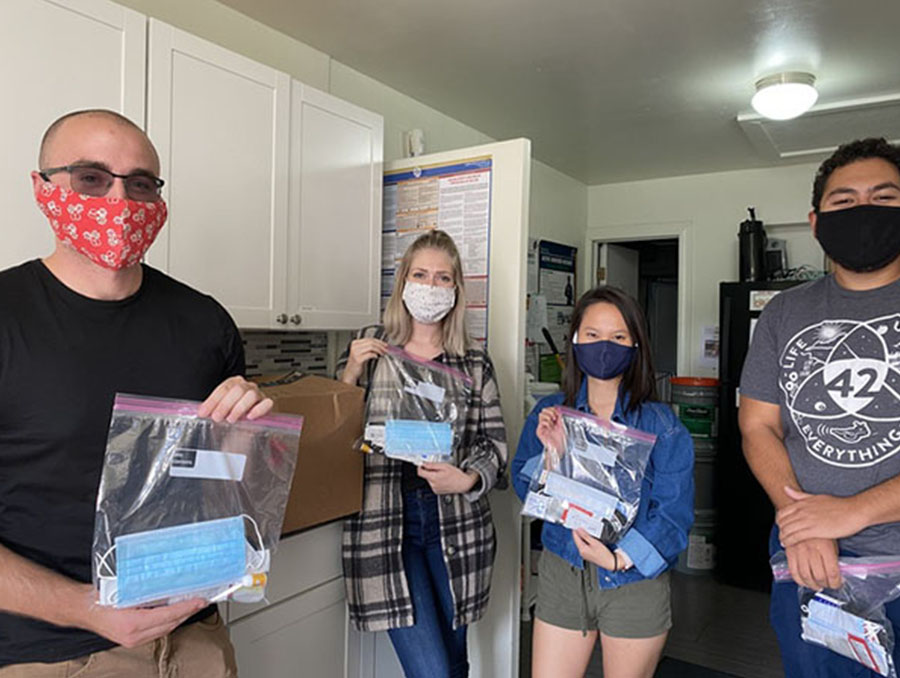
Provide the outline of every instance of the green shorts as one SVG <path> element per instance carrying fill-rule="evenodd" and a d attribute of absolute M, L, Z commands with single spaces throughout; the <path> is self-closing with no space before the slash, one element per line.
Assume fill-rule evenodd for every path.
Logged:
<path fill-rule="evenodd" d="M 588 564 L 584 570 L 576 568 L 560 557 L 545 550 L 540 557 L 536 617 L 546 623 L 566 629 L 588 631 L 598 630 L 610 637 L 633 638 L 649 638 L 663 634 L 672 627 L 670 598 L 670 575 L 668 571 L 653 579 L 647 579 L 610 589 L 600 589 L 597 585 L 597 567 Z"/>

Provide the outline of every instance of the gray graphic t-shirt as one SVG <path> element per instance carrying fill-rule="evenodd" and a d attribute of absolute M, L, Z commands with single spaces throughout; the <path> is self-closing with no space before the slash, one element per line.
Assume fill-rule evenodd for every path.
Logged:
<path fill-rule="evenodd" d="M 786 447 L 795 473 L 804 492 L 851 496 L 896 476 L 900 471 L 900 281 L 865 292 L 842 289 L 831 276 L 782 292 L 771 300 L 760 316 L 744 367 L 740 387 L 743 396 L 780 405 Z M 873 526 L 841 542 L 841 547 L 861 555 L 900 554 L 900 522 Z"/>

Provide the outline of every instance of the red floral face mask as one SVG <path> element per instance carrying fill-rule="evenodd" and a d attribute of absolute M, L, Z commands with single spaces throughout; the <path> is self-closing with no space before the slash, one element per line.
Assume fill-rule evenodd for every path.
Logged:
<path fill-rule="evenodd" d="M 167 218 L 167 208 L 164 201 L 142 202 L 127 199 L 87 196 L 47 181 L 37 194 L 37 204 L 48 219 L 57 239 L 85 256 L 98 265 L 114 270 L 118 270 L 137 264 L 147 251 L 162 228 Z"/>

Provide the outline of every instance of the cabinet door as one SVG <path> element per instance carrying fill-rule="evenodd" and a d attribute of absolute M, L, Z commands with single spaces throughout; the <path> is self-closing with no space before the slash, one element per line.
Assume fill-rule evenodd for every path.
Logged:
<path fill-rule="evenodd" d="M 266 602 L 252 604 L 242 603 L 227 603 L 227 619 L 229 623 L 253 614 L 287 599 L 316 588 L 326 582 L 342 577 L 341 550 L 342 521 L 336 521 L 282 539 L 272 557 L 266 590 Z"/>
<path fill-rule="evenodd" d="M 169 204 L 169 224 L 151 249 L 147 260 L 181 281 L 211 295 L 227 307 L 240 327 L 276 327 L 275 318 L 286 310 L 286 248 L 290 97 L 290 77 L 153 19 L 150 23 L 148 90 L 148 131 L 160 152 L 163 176 L 167 182 L 163 192 Z"/>
<path fill-rule="evenodd" d="M 0 269 L 51 253 L 53 246 L 53 236 L 48 223 L 35 205 L 29 172 L 36 169 L 39 144 L 43 133 L 52 121 L 66 113 L 85 108 L 107 108 L 124 114 L 141 127 L 144 121 L 145 59 L 145 16 L 105 0 L 3 0 L 0 12 L 0 73 L 4 102 L 0 107 L 0 147 L 4 156 L 0 168 L 0 205 L 3 209 L 3 242 L 0 248 Z"/>
<path fill-rule="evenodd" d="M 303 329 L 354 329 L 377 321 L 380 309 L 381 212 L 383 119 L 378 115 L 294 81 L 292 101 L 291 160 L 291 209 L 289 237 L 289 280 L 288 299 L 291 310 L 291 326 Z"/>
<path fill-rule="evenodd" d="M 269 607 L 263 611 L 242 619 L 229 625 L 230 636 L 234 646 L 240 675 L 258 678 L 345 678 L 347 618 L 343 581 L 339 578 L 306 593 Z"/>

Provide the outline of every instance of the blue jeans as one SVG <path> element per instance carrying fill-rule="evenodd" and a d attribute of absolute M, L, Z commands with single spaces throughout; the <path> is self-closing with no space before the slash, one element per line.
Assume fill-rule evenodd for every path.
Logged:
<path fill-rule="evenodd" d="M 467 626 L 452 629 L 454 609 L 448 574 L 444 561 L 441 543 L 437 497 L 429 490 L 420 489 L 404 494 L 404 514 L 402 556 L 407 580 L 414 607 L 415 626 L 389 630 L 388 633 L 407 678 L 466 678 L 468 674 L 466 634 Z"/>
<path fill-rule="evenodd" d="M 860 664 L 830 650 L 802 640 L 798 588 L 794 581 L 773 583 L 770 608 L 770 621 L 778 639 L 786 678 L 876 678 L 880 675 Z M 885 605 L 885 612 L 894 629 L 895 643 L 900 639 L 900 598 Z M 781 549 L 778 540 L 778 529 L 776 525 L 771 532 L 769 546 L 770 556 Z M 893 653 L 894 665 L 900 667 L 900 652 L 896 644 Z M 844 557 L 852 554 L 841 552 Z"/>

